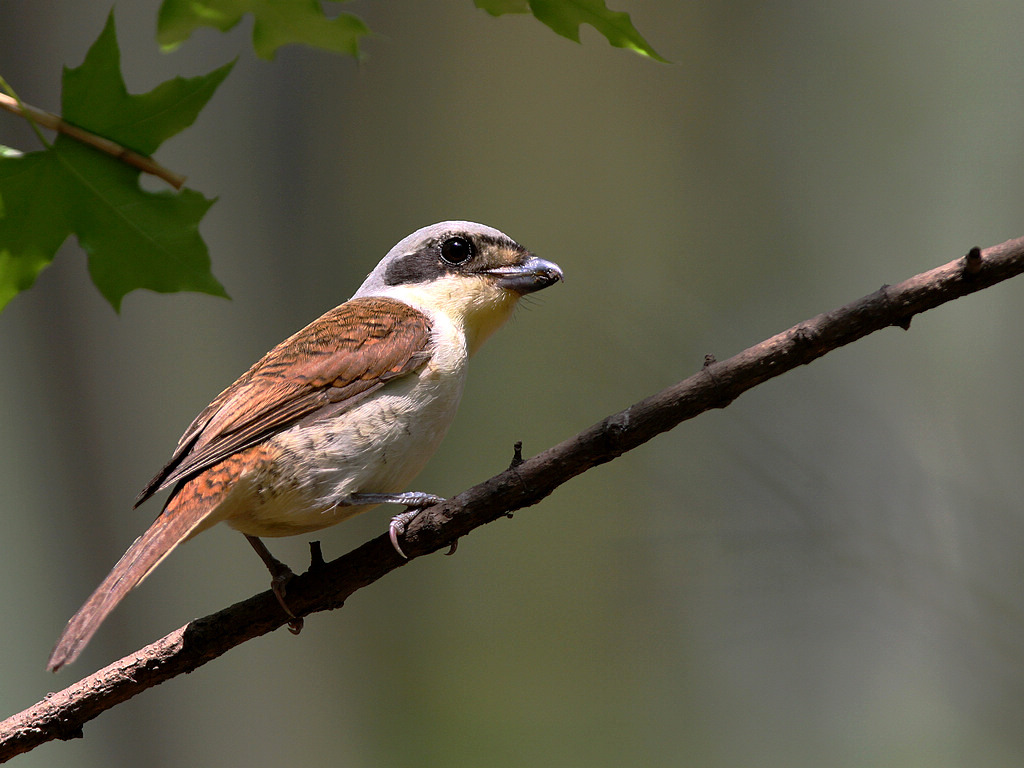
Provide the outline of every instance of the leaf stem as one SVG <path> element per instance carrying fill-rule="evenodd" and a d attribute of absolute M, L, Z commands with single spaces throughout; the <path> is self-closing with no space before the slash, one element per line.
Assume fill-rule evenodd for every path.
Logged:
<path fill-rule="evenodd" d="M 0 93 L 0 107 L 12 113 L 26 118 L 33 126 L 42 143 L 49 149 L 50 145 L 40 133 L 38 125 L 59 132 L 109 155 L 142 171 L 161 178 L 173 187 L 180 190 L 187 178 L 171 171 L 150 158 L 123 146 L 111 140 L 88 131 L 65 121 L 59 116 L 24 103 L 11 90 L 5 81 L 0 76 L 0 85 L 8 94 Z"/>
<path fill-rule="evenodd" d="M 6 96 L 0 93 L 0 103 L 4 104 L 6 109 L 10 108 L 6 106 L 8 98 L 13 99 L 16 104 L 29 122 L 33 130 L 42 144 L 48 149 L 52 146 L 46 139 L 39 128 L 39 122 L 33 117 L 32 113 L 21 100 L 13 89 L 4 78 L 0 75 L 0 87 L 6 92 Z"/>

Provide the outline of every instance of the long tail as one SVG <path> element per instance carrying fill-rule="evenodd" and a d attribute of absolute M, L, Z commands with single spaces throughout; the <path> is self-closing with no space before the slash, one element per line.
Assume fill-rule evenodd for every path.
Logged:
<path fill-rule="evenodd" d="M 210 514 L 210 504 L 187 502 L 199 500 L 193 497 L 189 500 L 189 494 L 179 494 L 154 522 L 146 532 L 135 541 L 85 603 L 69 621 L 49 658 L 47 668 L 54 672 L 75 660 L 109 614 L 133 588 L 137 586 L 174 548 L 197 530 Z"/>

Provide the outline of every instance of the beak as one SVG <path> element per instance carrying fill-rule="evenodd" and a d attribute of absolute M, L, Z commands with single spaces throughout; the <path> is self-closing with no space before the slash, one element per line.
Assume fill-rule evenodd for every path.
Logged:
<path fill-rule="evenodd" d="M 562 271 L 557 264 L 531 255 L 525 262 L 519 265 L 493 268 L 484 273 L 494 276 L 499 287 L 518 293 L 522 295 L 538 291 L 564 279 Z"/>

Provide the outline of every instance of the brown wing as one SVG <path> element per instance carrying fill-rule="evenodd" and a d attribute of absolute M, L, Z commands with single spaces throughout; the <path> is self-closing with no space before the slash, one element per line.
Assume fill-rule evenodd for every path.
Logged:
<path fill-rule="evenodd" d="M 334 414 L 351 407 L 392 379 L 416 371 L 429 360 L 430 324 L 427 316 L 403 303 L 391 299 L 368 297 L 351 300 L 332 310 L 271 350 L 211 403 L 186 430 L 169 462 L 147 485 L 135 502 L 136 507 L 164 487 L 192 476 L 235 453 L 257 443 L 327 406 Z"/>

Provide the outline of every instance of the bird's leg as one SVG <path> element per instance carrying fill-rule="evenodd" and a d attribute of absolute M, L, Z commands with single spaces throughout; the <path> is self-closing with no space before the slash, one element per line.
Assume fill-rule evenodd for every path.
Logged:
<path fill-rule="evenodd" d="M 389 536 L 392 544 L 397 553 L 404 559 L 409 559 L 399 545 L 398 537 L 404 533 L 409 523 L 419 515 L 424 508 L 443 502 L 447 499 L 432 494 L 421 492 L 407 492 L 396 494 L 361 493 L 351 494 L 348 498 L 348 504 L 371 504 L 390 503 L 401 504 L 407 507 L 406 511 L 395 516 L 391 520 L 389 526 Z"/>
<path fill-rule="evenodd" d="M 260 538 L 246 534 L 245 537 L 262 560 L 268 569 L 272 577 L 271 588 L 279 604 L 290 619 L 288 626 L 291 634 L 298 634 L 302 628 L 304 620 L 300 617 L 296 617 L 285 601 L 286 587 L 289 581 L 294 578 L 294 574 L 288 566 L 274 557 L 269 551 Z"/>

